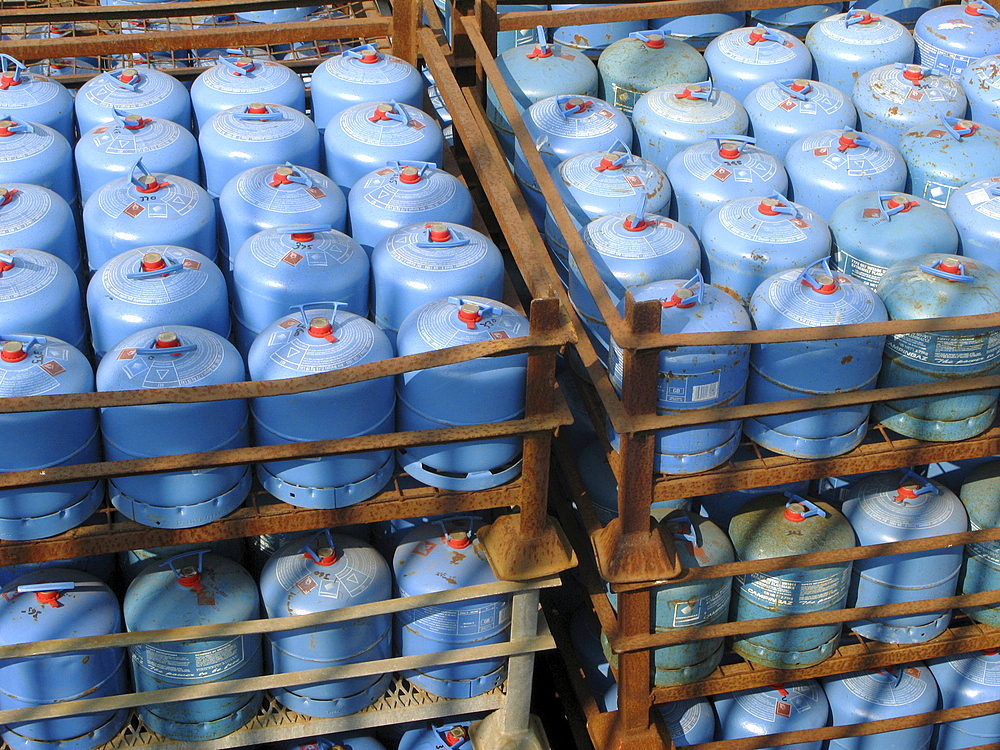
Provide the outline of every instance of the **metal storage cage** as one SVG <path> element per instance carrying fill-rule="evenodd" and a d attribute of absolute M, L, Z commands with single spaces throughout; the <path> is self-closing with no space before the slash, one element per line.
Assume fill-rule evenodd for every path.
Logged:
<path fill-rule="evenodd" d="M 655 474 L 652 435 L 658 429 L 878 401 L 908 396 L 970 391 L 1000 384 L 995 376 L 935 385 L 929 389 L 895 388 L 756 405 L 689 411 L 681 415 L 657 416 L 655 400 L 658 351 L 666 346 L 777 342 L 929 331 L 964 330 L 996 324 L 1000 316 L 992 315 L 733 334 L 659 334 L 659 306 L 654 302 L 636 304 L 629 293 L 623 318 L 613 304 L 525 128 L 494 61 L 496 32 L 574 24 L 794 5 L 787 0 L 753 3 L 726 0 L 642 2 L 561 11 L 496 13 L 496 0 L 476 0 L 475 13 L 458 19 L 476 52 L 478 85 L 459 88 L 443 54 L 426 56 L 440 88 L 465 107 L 452 109 L 456 130 L 470 153 L 497 218 L 510 242 L 532 256 L 530 266 L 548 274 L 548 283 L 574 320 L 578 336 L 575 350 L 591 381 L 581 387 L 590 393 L 588 408 L 597 426 L 607 417 L 621 437 L 620 451 L 605 446 L 618 482 L 618 517 L 603 528 L 590 507 L 573 459 L 560 450 L 570 495 L 580 514 L 561 502 L 560 515 L 581 556 L 581 570 L 611 650 L 618 655 L 619 710 L 601 713 L 580 679 L 578 665 L 568 665 L 585 712 L 589 737 L 596 748 L 671 747 L 672 742 L 651 720 L 651 706 L 678 699 L 770 685 L 786 679 L 815 677 L 1000 646 L 999 631 L 967 620 L 955 625 L 931 642 L 912 645 L 884 645 L 849 635 L 831 658 L 812 668 L 780 671 L 745 663 L 725 664 L 704 681 L 668 689 L 651 685 L 651 648 L 679 642 L 822 623 L 844 623 L 875 612 L 852 609 L 692 628 L 675 633 L 651 633 L 651 587 L 668 582 L 683 582 L 886 555 L 1000 539 L 1000 528 L 791 557 L 682 570 L 651 524 L 649 510 L 654 501 L 942 461 L 996 455 L 1000 447 L 1000 428 L 995 426 L 978 437 L 955 443 L 931 443 L 902 437 L 877 426 L 857 449 L 832 459 L 807 460 L 775 455 L 747 443 L 735 459 L 719 468 L 690 476 Z M 485 81 L 493 87 L 581 273 L 610 330 L 625 352 L 623 396 L 618 397 L 568 300 L 484 113 Z M 1000 701 L 900 719 L 691 746 L 706 749 L 735 750 L 874 733 L 998 712 Z M 1000 590 L 876 608 L 880 617 L 1000 601 Z M 618 595 L 618 614 L 612 609 L 603 588 L 606 581 Z M 562 644 L 568 662 L 575 661 L 568 644 Z"/>
<path fill-rule="evenodd" d="M 299 617 L 36 643 L 18 646 L 0 645 L 0 659 L 118 646 L 272 632 L 496 594 L 514 596 L 511 636 L 509 643 L 455 650 L 431 656 L 390 658 L 336 670 L 336 677 L 391 672 L 433 663 L 455 663 L 483 657 L 509 657 L 508 678 L 518 689 L 507 692 L 504 685 L 477 698 L 441 700 L 397 677 L 386 694 L 367 710 L 337 719 L 310 719 L 285 709 L 271 698 L 244 728 L 217 740 L 192 743 L 201 749 L 234 747 L 491 711 L 476 742 L 482 748 L 535 735 L 528 715 L 534 653 L 554 646 L 538 610 L 539 590 L 559 584 L 557 573 L 575 565 L 575 556 L 557 522 L 546 514 L 550 447 L 555 428 L 572 420 L 553 382 L 557 351 L 575 339 L 557 299 L 534 282 L 529 335 L 398 358 L 295 379 L 173 389 L 11 398 L 0 400 L 0 413 L 222 400 L 305 392 L 479 358 L 525 352 L 529 359 L 525 418 L 508 422 L 383 435 L 90 464 L 0 474 L 0 490 L 69 481 L 232 465 L 295 457 L 318 457 L 365 451 L 510 436 L 524 437 L 522 476 L 491 491 L 449 492 L 419 485 L 398 472 L 385 490 L 364 503 L 334 510 L 301 509 L 278 502 L 257 488 L 240 509 L 218 521 L 192 529 L 157 529 L 114 519 L 106 501 L 101 524 L 76 528 L 52 538 L 25 542 L 0 542 L 0 566 L 176 544 L 193 543 L 444 513 L 489 509 L 512 510 L 481 530 L 480 538 L 500 583 Z M 237 10 L 291 7 L 291 0 L 197 0 L 185 3 L 114 6 L 78 6 L 4 2 L 0 17 L 0 32 L 16 37 L 0 42 L 0 51 L 30 59 L 160 52 L 185 48 L 220 48 L 336 38 L 346 47 L 368 39 L 410 61 L 417 60 L 419 4 L 411 0 L 396 0 L 391 15 L 381 15 L 374 1 L 328 6 L 329 17 L 314 21 L 217 27 L 185 25 L 192 15 L 230 14 Z M 318 672 L 274 675 L 156 692 L 157 703 L 289 686 L 332 676 Z M 151 701 L 149 692 L 0 712 L 0 723 L 138 706 Z M 180 745 L 148 731 L 134 715 L 124 731 L 106 747 L 176 747 Z M 138 34 L 105 33 L 121 18 L 168 18 L 179 27 Z M 75 24 L 68 37 L 24 40 L 26 27 L 67 23 Z M 176 59 L 173 74 L 189 78 L 198 73 L 191 59 Z M 319 59 L 292 61 L 297 70 L 311 70 Z M 84 82 L 88 74 L 60 78 L 70 85 Z M 525 277 L 538 277 L 538 269 L 528 266 Z M 316 51 L 320 58 L 340 50 Z M 453 90 L 443 95 L 450 107 Z"/>

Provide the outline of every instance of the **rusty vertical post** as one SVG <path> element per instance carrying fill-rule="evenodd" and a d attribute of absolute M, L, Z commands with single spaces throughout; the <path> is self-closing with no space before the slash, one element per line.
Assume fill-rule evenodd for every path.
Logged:
<path fill-rule="evenodd" d="M 420 22 L 421 0 L 393 0 L 393 30 L 392 47 L 394 55 L 403 59 L 412 64 L 417 65 L 417 29 Z"/>
<path fill-rule="evenodd" d="M 617 678 L 618 684 L 618 714 L 615 730 L 618 741 L 618 750 L 652 750 L 663 743 L 650 717 L 652 703 L 651 688 L 651 651 L 643 650 L 620 654 L 618 662 Z M 623 592 L 618 595 L 617 610 L 620 634 L 649 633 L 651 625 L 651 597 L 649 589 L 632 592 Z"/>
<path fill-rule="evenodd" d="M 493 58 L 497 57 L 497 35 L 499 31 L 499 23 L 496 0 L 475 0 L 475 19 Z M 486 79 L 482 64 L 477 54 L 476 65 L 476 77 L 477 97 L 480 104 L 485 106 L 486 88 Z"/>

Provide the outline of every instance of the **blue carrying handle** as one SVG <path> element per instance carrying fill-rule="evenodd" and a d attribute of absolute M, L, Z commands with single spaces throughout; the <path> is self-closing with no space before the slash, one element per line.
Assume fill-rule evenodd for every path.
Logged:
<path fill-rule="evenodd" d="M 282 235 L 289 235 L 303 233 L 319 233 L 332 231 L 332 226 L 328 224 L 317 224 L 315 225 L 288 225 L 275 228 L 275 233 Z"/>
<path fill-rule="evenodd" d="M 306 303 L 298 305 L 293 305 L 289 307 L 289 312 L 300 312 L 304 325 L 309 326 L 309 320 L 307 316 L 307 311 L 311 309 L 328 308 L 333 311 L 330 320 L 331 327 L 336 328 L 336 315 L 342 307 L 346 306 L 347 302 L 337 301 L 320 301 L 318 302 Z"/>
<path fill-rule="evenodd" d="M 424 235 L 427 239 L 414 242 L 414 247 L 435 249 L 440 248 L 462 247 L 470 244 L 470 239 L 464 237 L 451 226 L 447 227 L 450 235 L 449 240 L 439 241 L 434 241 L 430 237 L 434 225 L 425 227 Z"/>
<path fill-rule="evenodd" d="M 190 551 L 180 553 L 163 561 L 159 565 L 160 568 L 169 567 L 178 579 L 183 577 L 181 571 L 175 563 L 177 560 L 197 555 L 196 572 L 200 574 L 203 570 L 203 556 L 211 550 L 207 549 L 203 549 Z"/>
<path fill-rule="evenodd" d="M 985 188 L 988 195 L 994 198 L 1000 197 L 1000 185 L 994 184 Z"/>
<path fill-rule="evenodd" d="M 459 750 L 471 742 L 467 728 L 458 724 L 449 726 L 445 725 L 432 725 L 432 729 L 439 737 L 441 742 L 450 750 Z M 455 736 L 455 731 L 459 732 L 460 736 Z M 447 738 L 451 732 L 451 741 Z"/>
<path fill-rule="evenodd" d="M 556 96 L 556 110 L 565 118 L 575 114 L 586 112 L 593 103 L 593 101 L 583 96 L 573 94 L 561 95 Z M 568 107 L 564 106 L 573 99 L 579 99 L 580 103 Z"/>
<path fill-rule="evenodd" d="M 458 307 L 467 304 L 472 304 L 476 305 L 480 313 L 488 313 L 495 317 L 499 317 L 503 315 L 504 309 L 488 305 L 484 305 L 474 300 L 467 298 L 455 296 L 449 296 L 447 299 L 449 304 Z"/>
<path fill-rule="evenodd" d="M 141 192 L 148 193 L 156 192 L 159 188 L 170 185 L 168 181 L 159 182 L 155 177 L 144 165 L 140 157 L 135 163 L 129 173 L 131 184 Z M 153 182 L 147 185 L 140 181 L 140 177 L 153 177 Z"/>
<path fill-rule="evenodd" d="M 166 262 L 164 268 L 147 271 L 130 272 L 125 274 L 125 278 L 132 280 L 143 280 L 157 278 L 186 270 L 183 263 L 161 254 L 161 258 Z M 141 267 L 141 259 L 139 262 Z"/>
<path fill-rule="evenodd" d="M 746 145 L 755 145 L 756 141 L 755 137 L 749 136 L 730 134 L 718 134 L 710 136 L 716 143 L 721 156 L 722 147 L 724 143 L 732 142 L 737 145 L 738 156 L 734 157 L 721 157 L 728 160 L 737 159 L 742 155 L 743 149 Z"/>
<path fill-rule="evenodd" d="M 921 65 L 914 63 L 908 63 L 896 62 L 893 67 L 898 70 L 906 70 L 912 67 L 919 68 L 919 71 L 921 78 L 931 76 L 942 75 L 940 72 L 930 67 Z M 913 81 L 914 85 L 919 85 L 920 81 Z"/>
<path fill-rule="evenodd" d="M 375 44 L 368 43 L 345 50 L 342 54 L 342 57 L 354 59 L 362 59 L 365 55 L 365 53 L 374 54 L 381 59 L 381 56 Z"/>
<path fill-rule="evenodd" d="M 137 348 L 134 355 L 138 357 L 149 356 L 173 356 L 196 351 L 198 348 L 197 344 L 184 344 L 174 347 L 157 347 Z"/>
<path fill-rule="evenodd" d="M 18 594 L 29 593 L 41 593 L 54 592 L 57 594 L 51 601 L 45 602 L 55 609 L 64 606 L 58 602 L 58 593 L 76 589 L 76 582 L 66 581 L 64 582 L 57 582 L 19 585 L 16 590 Z"/>
<path fill-rule="evenodd" d="M 387 121 L 401 122 L 405 125 L 408 125 L 412 119 L 406 111 L 405 107 L 400 105 L 395 100 L 391 100 L 386 104 L 378 104 L 375 111 L 375 116 L 367 118 L 372 122 Z M 382 111 L 380 108 L 384 106 L 390 106 L 389 111 Z"/>
<path fill-rule="evenodd" d="M 841 135 L 838 147 L 838 151 L 845 152 L 850 146 L 845 143 L 845 137 L 849 134 L 853 136 L 850 141 L 854 146 L 868 148 L 875 150 L 880 150 L 880 147 L 866 135 L 852 128 L 844 128 Z"/>
<path fill-rule="evenodd" d="M 913 499 L 926 494 L 940 494 L 938 489 L 927 479 L 909 469 L 905 469 L 902 473 L 902 477 L 900 481 L 899 490 L 895 498 L 896 502 L 904 502 L 909 499 Z M 916 489 L 911 489 L 905 486 L 907 481 L 914 482 L 919 485 Z M 904 494 L 904 488 L 907 494 Z"/>
<path fill-rule="evenodd" d="M 386 165 L 393 169 L 398 173 L 405 167 L 410 167 L 418 169 L 419 176 L 423 177 L 427 170 L 436 168 L 436 164 L 430 162 L 415 160 L 391 160 L 386 162 Z"/>
<path fill-rule="evenodd" d="M 657 29 L 653 29 L 634 31 L 629 34 L 629 38 L 634 38 L 646 43 L 651 42 L 649 34 L 658 34 L 665 39 L 671 35 L 668 27 L 666 25 Z"/>
<path fill-rule="evenodd" d="M 792 86 L 797 80 L 805 80 L 801 79 L 786 78 L 788 79 L 779 79 L 775 81 L 775 85 L 784 93 L 789 97 L 803 101 L 807 101 L 810 94 L 813 93 L 814 88 L 811 82 L 807 82 L 806 86 L 800 90 L 793 89 Z"/>
<path fill-rule="evenodd" d="M 238 57 L 222 56 L 221 54 L 218 58 L 219 63 L 228 68 L 230 73 L 240 76 L 253 77 L 257 67 L 257 63 L 252 59 L 240 52 Z M 245 67 L 239 65 L 236 61 L 244 57 L 250 61 L 249 65 Z"/>
<path fill-rule="evenodd" d="M 674 96 L 679 99 L 686 98 L 705 100 L 709 100 L 714 92 L 714 80 L 710 78 L 705 81 L 699 82 L 693 84 L 685 85 L 685 92 L 675 93 Z M 693 85 L 699 87 L 699 91 L 694 91 L 689 88 Z"/>
<path fill-rule="evenodd" d="M 693 524 L 687 514 L 681 514 L 670 519 L 670 523 L 686 524 L 686 531 L 673 531 L 673 538 L 682 541 L 686 541 L 692 544 L 693 547 L 698 548 L 703 547 L 703 538 L 699 528 Z"/>
<path fill-rule="evenodd" d="M 286 161 L 282 166 L 291 170 L 292 174 L 280 176 L 286 181 L 290 183 L 303 185 L 308 188 L 314 187 L 314 182 L 308 175 L 303 168 L 297 167 Z M 272 182 L 270 186 L 275 187 L 282 183 Z"/>
<path fill-rule="evenodd" d="M 766 198 L 777 201 L 778 203 L 770 207 L 775 213 L 789 215 L 797 219 L 800 215 L 798 208 L 786 197 L 778 191 L 773 191 Z"/>
<path fill-rule="evenodd" d="M 8 78 L 15 85 L 20 82 L 22 73 L 27 69 L 26 65 L 12 56 L 5 54 L 0 54 L 0 74 L 4 78 Z"/>
<path fill-rule="evenodd" d="M 682 309 L 693 307 L 703 302 L 704 292 L 705 287 L 703 277 L 699 269 L 696 269 L 694 276 L 685 282 L 672 294 L 670 298 L 660 300 L 661 307 L 666 308 L 676 307 Z M 689 296 L 686 294 L 680 294 L 681 290 L 690 290 L 695 287 L 697 287 L 695 291 Z"/>
<path fill-rule="evenodd" d="M 974 6 L 976 11 L 973 15 L 987 16 L 995 19 L 1000 18 L 1000 13 L 994 8 L 983 2 L 967 2 L 963 4 L 966 7 Z"/>
<path fill-rule="evenodd" d="M 834 274 L 829 265 L 829 258 L 825 257 L 816 260 L 803 269 L 799 277 L 800 283 L 810 288 L 814 291 L 820 294 L 831 294 L 836 291 L 839 287 L 835 280 Z M 812 271 L 817 265 L 821 265 L 823 271 L 829 278 L 834 279 L 831 284 L 821 284 L 812 276 Z"/>
<path fill-rule="evenodd" d="M 15 133 L 34 133 L 35 131 L 34 127 L 29 123 L 25 122 L 18 122 L 12 114 L 0 115 L 0 120 L 7 121 L 17 124 L 12 125 L 7 128 L 8 132 Z"/>
<path fill-rule="evenodd" d="M 800 514 L 803 519 L 814 516 L 824 518 L 828 517 L 828 513 L 814 503 L 804 498 L 797 494 L 786 491 L 782 493 L 789 500 L 784 504 L 787 510 L 791 504 L 797 503 L 806 508 L 806 511 Z"/>
<path fill-rule="evenodd" d="M 312 546 L 318 537 L 324 536 L 328 547 L 332 551 L 334 555 L 337 555 L 337 548 L 332 538 L 332 532 L 328 527 L 317 532 L 308 538 L 305 543 L 299 551 L 306 557 L 314 562 L 319 563 L 322 558 L 317 553 Z"/>
<path fill-rule="evenodd" d="M 43 336 L 8 334 L 2 334 L 0 337 L 0 342 L 7 341 L 12 341 L 24 344 L 26 350 L 35 345 L 44 346 L 47 344 L 47 338 Z"/>
<path fill-rule="evenodd" d="M 136 68 L 127 68 L 123 70 L 111 71 L 104 74 L 117 86 L 134 92 L 139 90 L 139 87 L 144 79 Z M 132 70 L 134 73 L 131 80 L 127 81 L 122 80 L 122 76 L 126 70 Z"/>
<path fill-rule="evenodd" d="M 250 105 L 247 105 L 244 112 L 237 112 L 233 114 L 236 119 L 242 121 L 261 121 L 268 122 L 286 119 L 284 113 L 272 105 L 264 104 L 265 113 L 249 113 Z"/>
<path fill-rule="evenodd" d="M 966 283 L 970 283 L 974 281 L 974 277 L 965 273 L 965 265 L 962 263 L 958 263 L 958 272 L 953 272 L 940 269 L 943 259 L 938 259 L 929 266 L 922 264 L 918 266 L 919 270 L 934 276 L 950 281 Z"/>
<path fill-rule="evenodd" d="M 889 201 L 898 197 L 902 194 L 894 192 L 879 193 L 877 197 L 879 202 L 879 208 L 882 213 L 887 219 L 901 212 L 907 211 L 920 204 L 916 201 L 906 201 L 902 203 L 897 202 L 897 205 L 892 207 L 885 205 Z"/>
<path fill-rule="evenodd" d="M 880 20 L 880 16 L 862 9 L 852 9 L 844 17 L 845 26 L 848 27 L 858 24 L 867 24 Z"/>
<path fill-rule="evenodd" d="M 755 28 L 751 30 L 751 33 L 748 39 L 748 43 L 752 45 L 759 41 L 764 40 L 784 44 L 785 40 L 777 31 L 769 28 L 761 24 L 757 24 Z M 759 38 L 754 40 L 754 35 Z"/>
<path fill-rule="evenodd" d="M 966 119 L 951 117 L 943 114 L 939 116 L 941 121 L 945 126 L 945 131 L 956 140 L 961 140 L 961 138 L 974 134 L 979 128 L 978 124 Z M 968 124 L 958 127 L 962 123 Z"/>

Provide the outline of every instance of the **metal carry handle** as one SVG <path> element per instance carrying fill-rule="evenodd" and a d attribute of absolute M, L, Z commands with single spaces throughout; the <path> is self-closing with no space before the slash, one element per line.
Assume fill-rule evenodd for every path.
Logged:
<path fill-rule="evenodd" d="M 746 145 L 755 145 L 756 141 L 755 137 L 742 135 L 728 134 L 716 134 L 709 137 L 717 142 L 717 148 L 721 157 L 724 143 L 731 142 L 737 145 L 737 155 L 733 157 L 728 157 L 724 156 L 721 158 L 731 159 L 735 159 L 741 156 Z"/>
<path fill-rule="evenodd" d="M 333 231 L 331 225 L 327 224 L 317 224 L 315 225 L 287 225 L 275 228 L 274 231 L 280 235 L 288 235 L 304 233 L 317 233 Z"/>
<path fill-rule="evenodd" d="M 683 309 L 689 308 L 702 303 L 704 295 L 704 282 L 700 269 L 696 269 L 693 277 L 687 281 L 673 293 L 669 299 L 660 300 L 660 303 L 663 308 L 677 307 Z M 690 290 L 697 285 L 697 290 L 693 292 L 690 296 L 678 294 L 682 290 Z"/>
<path fill-rule="evenodd" d="M 592 100 L 580 95 L 572 94 L 565 95 L 556 95 L 556 110 L 565 118 L 575 114 L 586 112 L 593 104 Z M 564 106 L 572 99 L 581 99 L 580 103 L 568 107 Z"/>
<path fill-rule="evenodd" d="M 183 344 L 179 346 L 167 347 L 158 347 L 138 348 L 134 351 L 136 356 L 162 356 L 167 355 L 172 356 L 196 351 L 198 348 L 197 344 L 192 343 L 190 344 Z"/>
<path fill-rule="evenodd" d="M 273 187 L 277 187 L 283 184 L 298 184 L 303 185 L 308 188 L 314 187 L 314 183 L 303 168 L 291 164 L 287 160 L 282 166 L 293 171 L 291 175 L 279 175 L 275 174 L 269 185 Z"/>
<path fill-rule="evenodd" d="M 787 510 L 791 504 L 797 503 L 806 508 L 806 511 L 800 514 L 803 519 L 810 517 L 816 516 L 824 518 L 828 517 L 828 513 L 813 502 L 806 499 L 797 494 L 786 491 L 782 493 L 789 500 L 784 504 Z"/>
<path fill-rule="evenodd" d="M 849 27 L 853 25 L 860 24 L 865 25 L 879 21 L 881 17 L 863 9 L 852 9 L 845 15 L 844 19 L 845 27 Z"/>
<path fill-rule="evenodd" d="M 895 500 L 898 502 L 915 499 L 920 496 L 927 494 L 932 494 L 939 495 L 939 491 L 927 478 L 923 477 L 909 469 L 904 469 L 902 475 Z M 914 482 L 919 485 L 915 490 L 905 486 L 907 481 Z"/>
<path fill-rule="evenodd" d="M 307 310 L 314 309 L 324 308 L 333 310 L 330 319 L 330 323 L 332 327 L 336 328 L 336 316 L 341 307 L 345 307 L 347 303 L 342 301 L 320 301 L 289 306 L 289 312 L 300 312 L 304 325 L 309 326 L 309 320 L 307 317 Z"/>
<path fill-rule="evenodd" d="M 182 262 L 180 262 L 161 254 L 161 258 L 165 261 L 164 267 L 159 269 L 126 273 L 125 278 L 132 280 L 143 280 L 161 277 L 165 275 L 169 275 L 186 270 Z M 142 262 L 141 258 L 139 262 L 141 267 Z"/>
<path fill-rule="evenodd" d="M 6 89 L 8 85 L 20 83 L 22 74 L 27 69 L 26 65 L 12 56 L 5 54 L 0 54 L 0 77 L 7 81 L 6 86 L 0 79 L 0 87 Z"/>
<path fill-rule="evenodd" d="M 18 122 L 12 114 L 5 114 L 0 116 L 0 120 L 12 122 L 13 124 L 7 127 L 7 133 L 35 133 L 35 128 L 30 123 L 24 122 Z"/>
<path fill-rule="evenodd" d="M 476 305 L 481 313 L 486 312 L 496 317 L 502 316 L 504 312 L 502 308 L 492 306 L 483 304 L 472 299 L 455 296 L 449 296 L 447 299 L 449 304 L 459 307 L 466 304 L 472 304 Z"/>
<path fill-rule="evenodd" d="M 831 294 L 839 288 L 829 264 L 829 258 L 825 257 L 816 260 L 804 268 L 798 278 L 799 282 L 820 294 Z M 825 283 L 821 284 L 812 276 L 812 271 L 817 265 L 821 265 L 826 276 L 833 280 L 830 284 Z"/>
<path fill-rule="evenodd" d="M 391 106 L 391 111 L 383 111 L 379 109 L 380 105 L 376 107 L 374 115 L 367 119 L 372 122 L 389 121 L 401 122 L 405 125 L 408 125 L 412 119 L 406 111 L 405 106 L 398 104 L 395 100 L 391 100 L 387 103 Z"/>
<path fill-rule="evenodd" d="M 970 283 L 974 281 L 974 277 L 965 273 L 965 265 L 959 262 L 957 272 L 940 269 L 943 259 L 938 259 L 929 266 L 922 264 L 918 266 L 919 270 L 929 274 L 949 281 L 953 281 L 965 283 Z"/>
<path fill-rule="evenodd" d="M 682 514 L 670 519 L 670 523 L 686 524 L 688 530 L 684 531 L 673 531 L 673 538 L 678 540 L 690 542 L 694 548 L 701 548 L 703 545 L 703 538 L 699 527 L 692 523 L 692 522 L 687 514 Z"/>
<path fill-rule="evenodd" d="M 238 55 L 236 58 L 221 55 L 217 58 L 219 63 L 228 68 L 230 73 L 234 75 L 250 77 L 254 77 L 254 73 L 258 67 L 256 61 L 246 55 L 241 51 L 237 51 Z M 242 57 L 247 57 L 250 61 L 250 66 L 244 67 L 237 64 L 236 60 Z"/>
<path fill-rule="evenodd" d="M 461 247 L 470 244 L 471 240 L 463 236 L 451 226 L 447 227 L 450 236 L 448 240 L 440 241 L 434 241 L 430 238 L 433 231 L 433 225 L 425 227 L 424 239 L 414 242 L 415 247 L 432 249 L 441 248 Z"/>
<path fill-rule="evenodd" d="M 879 193 L 877 197 L 880 211 L 888 218 L 902 212 L 907 212 L 913 208 L 919 206 L 919 201 L 908 201 L 899 203 L 895 206 L 886 206 L 887 202 L 894 199 L 901 194 L 897 192 L 889 192 L 885 193 Z"/>
<path fill-rule="evenodd" d="M 327 543 L 328 548 L 332 550 L 335 557 L 338 551 L 336 546 L 332 538 L 332 532 L 328 527 L 317 532 L 308 538 L 300 550 L 305 557 L 316 563 L 320 563 L 323 558 L 319 557 L 312 545 L 319 536 L 324 536 Z"/>
<path fill-rule="evenodd" d="M 972 135 L 980 128 L 979 124 L 965 119 L 952 117 L 942 114 L 939 118 L 945 126 L 945 130 L 956 140 Z M 968 127 L 957 127 L 962 122 L 968 123 Z"/>
<path fill-rule="evenodd" d="M 127 81 L 122 80 L 123 70 L 113 71 L 109 71 L 103 75 L 109 77 L 112 82 L 119 87 L 135 92 L 143 81 L 143 78 L 137 69 L 133 69 L 135 72 L 131 80 Z"/>
<path fill-rule="evenodd" d="M 249 113 L 250 105 L 247 105 L 244 112 L 237 112 L 233 114 L 234 118 L 241 121 L 261 121 L 268 122 L 286 119 L 284 113 L 272 105 L 264 105 L 265 112 L 261 113 Z"/>
<path fill-rule="evenodd" d="M 811 82 L 800 90 L 793 89 L 792 86 L 797 80 L 804 80 L 800 79 L 787 78 L 775 80 L 775 84 L 782 92 L 791 97 L 803 101 L 808 100 L 808 95 L 813 93 L 814 88 Z"/>

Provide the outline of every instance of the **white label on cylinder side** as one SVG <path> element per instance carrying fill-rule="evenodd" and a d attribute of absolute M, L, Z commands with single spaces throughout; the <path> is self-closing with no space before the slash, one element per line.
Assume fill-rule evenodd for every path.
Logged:
<path fill-rule="evenodd" d="M 964 677 L 970 682 L 979 685 L 994 686 L 1000 686 L 1000 662 L 978 658 L 978 654 L 973 654 L 963 658 L 955 659 L 946 663 L 956 672 Z"/>
<path fill-rule="evenodd" d="M 730 591 L 728 586 L 719 586 L 716 590 L 703 597 L 699 597 L 689 601 L 675 603 L 671 626 L 675 628 L 687 628 L 696 626 L 703 623 L 715 621 L 722 616 L 729 604 Z"/>
<path fill-rule="evenodd" d="M 856 678 L 843 680 L 843 685 L 852 693 L 870 704 L 885 706 L 901 706 L 908 705 L 918 700 L 927 691 L 927 683 L 919 679 L 920 672 L 919 668 L 912 667 L 907 669 L 899 683 L 894 685 L 885 682 L 876 675 L 864 675 Z M 915 671 L 916 675 L 909 674 L 911 670 Z"/>
<path fill-rule="evenodd" d="M 975 58 L 958 54 L 952 51 L 946 52 L 932 45 L 927 41 L 915 34 L 914 38 L 919 52 L 918 57 L 921 65 L 929 67 L 949 76 L 959 76 Z"/>
<path fill-rule="evenodd" d="M 723 34 L 715 39 L 715 43 L 719 52 L 729 58 L 744 64 L 755 65 L 771 65 L 791 61 L 796 55 L 793 43 L 787 40 L 779 43 L 766 40 L 760 41 L 753 45 L 749 44 L 749 37 L 754 29 L 746 28 L 734 33 Z M 783 36 L 781 31 L 775 32 Z"/>
<path fill-rule="evenodd" d="M 660 87 L 648 93 L 645 100 L 653 112 L 673 122 L 684 123 L 709 124 L 729 118 L 736 112 L 738 103 L 734 97 L 723 96 L 721 92 L 714 92 L 710 100 L 698 100 L 678 99 L 674 93 L 683 93 L 684 85 Z"/>
<path fill-rule="evenodd" d="M 844 273 L 862 281 L 870 287 L 874 289 L 886 271 L 886 267 L 877 265 L 864 261 L 849 253 L 839 250 L 836 254 L 836 264 L 838 269 Z"/>
<path fill-rule="evenodd" d="M 717 369 L 701 373 L 686 373 L 682 375 L 672 375 L 668 378 L 663 377 L 659 379 L 657 396 L 658 402 L 662 405 L 677 405 L 710 402 L 717 400 L 720 392 L 720 385 L 722 377 L 721 370 Z"/>
<path fill-rule="evenodd" d="M 979 213 L 991 219 L 1000 221 L 1000 198 L 992 196 L 987 192 L 986 188 L 978 188 L 973 190 L 968 191 L 965 196 L 971 206 Z"/>
<path fill-rule="evenodd" d="M 429 607 L 409 611 L 413 614 L 401 613 L 405 622 L 411 623 L 419 619 L 419 628 L 424 631 L 444 636 L 469 639 L 501 629 L 510 621 L 511 609 L 509 600 L 479 604 L 466 604 L 459 608 Z"/>
<path fill-rule="evenodd" d="M 956 335 L 941 333 L 916 333 L 892 335 L 887 337 L 886 350 L 897 357 L 940 367 L 966 367 L 994 363 L 1000 356 L 1000 331 L 992 331 L 986 334 L 970 335 Z"/>
<path fill-rule="evenodd" d="M 831 607 L 839 603 L 846 594 L 851 570 L 846 568 L 831 575 L 822 578 L 805 581 L 794 580 L 770 573 L 754 573 L 737 577 L 740 587 L 740 594 L 762 606 L 784 608 L 806 608 L 821 609 Z"/>
<path fill-rule="evenodd" d="M 969 556 L 977 558 L 984 563 L 1000 569 L 1000 540 L 994 541 L 978 542 L 967 545 L 966 549 Z M 970 530 L 975 531 L 981 530 L 981 526 L 970 521 Z"/>
<path fill-rule="evenodd" d="M 174 681 L 202 682 L 227 674 L 240 666 L 245 658 L 245 650 L 242 636 L 238 636 L 223 644 L 206 650 L 180 652 L 150 645 L 131 648 L 133 660 L 145 671 L 162 678 Z"/>

